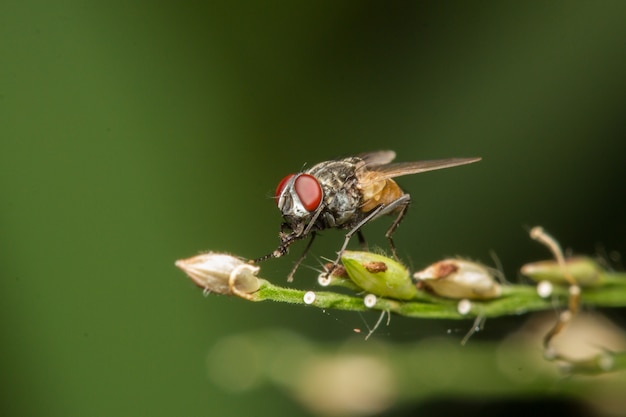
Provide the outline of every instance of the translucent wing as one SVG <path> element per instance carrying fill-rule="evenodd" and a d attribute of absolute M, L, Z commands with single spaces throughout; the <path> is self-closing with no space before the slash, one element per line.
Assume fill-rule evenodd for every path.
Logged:
<path fill-rule="evenodd" d="M 379 180 L 401 176 L 415 174 L 435 170 L 453 167 L 472 163 L 482 160 L 478 157 L 476 158 L 455 158 L 410 162 L 405 162 L 389 164 L 377 166 L 367 166 L 368 170 L 375 171 L 377 180 Z"/>
<path fill-rule="evenodd" d="M 383 150 L 381 151 L 377 151 L 359 154 L 360 155 L 356 155 L 363 160 L 364 166 L 370 168 L 388 164 L 394 160 L 396 156 L 396 152 L 389 150 Z"/>

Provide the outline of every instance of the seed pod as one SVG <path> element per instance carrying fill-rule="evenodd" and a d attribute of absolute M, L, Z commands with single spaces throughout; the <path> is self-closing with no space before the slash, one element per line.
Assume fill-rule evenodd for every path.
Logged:
<path fill-rule="evenodd" d="M 385 297 L 403 300 L 413 299 L 418 292 L 410 277 L 408 270 L 400 263 L 384 256 L 368 252 L 354 251 L 344 251 L 343 255 L 341 259 L 344 267 L 350 279 L 361 288 L 380 297 Z"/>
<path fill-rule="evenodd" d="M 601 284 L 601 274 L 603 270 L 597 262 L 588 257 L 582 256 L 566 258 L 565 261 L 567 271 L 575 282 L 582 286 L 592 286 Z M 521 273 L 525 276 L 537 282 L 544 281 L 548 281 L 554 284 L 564 285 L 568 285 L 568 282 L 564 275 L 564 272 L 560 265 L 555 260 L 545 260 L 526 264 L 522 266 Z"/>
<path fill-rule="evenodd" d="M 500 285 L 496 282 L 493 275 L 488 268 L 478 263 L 456 259 L 447 259 L 433 264 L 422 271 L 417 272 L 412 276 L 437 295 L 455 299 L 490 299 L 499 297 L 501 293 Z"/>

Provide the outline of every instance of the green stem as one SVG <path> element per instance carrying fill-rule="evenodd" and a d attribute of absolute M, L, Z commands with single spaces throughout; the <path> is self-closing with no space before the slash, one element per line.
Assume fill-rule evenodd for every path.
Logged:
<path fill-rule="evenodd" d="M 468 314 L 462 315 L 457 311 L 458 301 L 434 296 L 421 291 L 416 297 L 419 301 L 402 301 L 378 297 L 376 304 L 372 307 L 366 307 L 362 297 L 330 291 L 314 291 L 315 299 L 310 305 L 320 308 L 353 311 L 366 311 L 370 310 L 389 311 L 403 316 L 418 318 L 459 319 L 474 318 L 478 316 L 487 318 L 522 314 L 533 311 L 549 310 L 567 306 L 567 287 L 556 287 L 551 297 L 544 299 L 538 296 L 534 286 L 524 285 L 508 285 L 503 287 L 503 293 L 499 298 L 487 301 L 472 301 L 472 308 Z M 598 307 L 626 307 L 626 273 L 605 273 L 606 284 L 599 287 L 583 288 L 582 295 L 582 304 Z M 307 305 L 304 300 L 306 291 L 277 286 L 261 278 L 261 288 L 251 296 L 251 301 L 271 301 Z"/>

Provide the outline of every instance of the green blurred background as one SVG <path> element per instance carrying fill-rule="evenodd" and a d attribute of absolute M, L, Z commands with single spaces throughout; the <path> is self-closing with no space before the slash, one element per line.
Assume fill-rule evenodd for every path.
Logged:
<path fill-rule="evenodd" d="M 416 268 L 450 255 L 462 255 L 493 264 L 488 251 L 495 251 L 512 281 L 523 262 L 550 257 L 545 249 L 527 238 L 527 229 L 539 223 L 575 252 L 608 254 L 619 267 L 619 255 L 626 253 L 624 203 L 626 119 L 626 1 L 517 2 L 224 2 L 201 6 L 193 2 L 147 2 L 4 1 L 0 7 L 0 233 L 3 415 L 62 416 L 281 415 L 308 414 L 296 400 L 270 384 L 242 393 L 224 391 L 210 379 L 206 364 L 209 350 L 226 336 L 264 329 L 285 328 L 327 347 L 354 337 L 352 329 L 377 318 L 269 303 L 255 304 L 219 296 L 204 298 L 173 262 L 205 250 L 224 250 L 253 259 L 275 249 L 280 216 L 270 196 L 282 176 L 322 160 L 369 150 L 393 149 L 403 161 L 452 157 L 483 156 L 479 164 L 399 179 L 415 203 L 394 237 L 402 258 Z M 396 319 L 375 337 L 384 342 L 409 342 L 438 334 L 458 342 L 470 323 L 452 323 L 461 333 L 448 334 L 450 323 Z M 320 256 L 332 256 L 343 236 L 331 230 L 318 240 L 306 264 L 316 267 Z M 264 263 L 263 275 L 280 283 L 302 245 L 287 258 Z M 525 318 L 493 320 L 476 339 L 496 339 Z M 383 234 L 390 221 L 382 220 L 365 228 L 369 242 L 386 247 Z M 295 286 L 315 289 L 315 272 L 305 268 L 297 275 Z"/>

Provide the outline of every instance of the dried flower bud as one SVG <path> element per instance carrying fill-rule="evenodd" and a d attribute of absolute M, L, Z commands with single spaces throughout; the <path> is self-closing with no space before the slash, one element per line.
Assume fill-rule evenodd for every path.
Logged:
<path fill-rule="evenodd" d="M 457 299 L 487 299 L 496 298 L 501 295 L 501 288 L 488 268 L 478 263 L 456 259 L 448 259 L 435 263 L 423 270 L 415 273 L 413 277 L 421 282 L 436 294 L 440 296 Z"/>
<path fill-rule="evenodd" d="M 408 270 L 400 263 L 384 256 L 368 252 L 352 251 L 345 251 L 341 259 L 344 267 L 350 279 L 361 288 L 378 296 L 404 300 L 408 300 L 414 298 L 417 293 L 417 291 L 410 277 Z"/>
<path fill-rule="evenodd" d="M 588 257 L 581 256 L 579 257 L 573 257 L 565 259 L 565 264 L 568 272 L 576 283 L 582 286 L 593 286 L 601 283 L 600 277 L 603 270 L 597 262 Z M 554 284 L 568 285 L 568 282 L 560 265 L 554 260 L 541 261 L 525 264 L 521 269 L 521 273 L 536 282 L 544 281 L 548 281 Z"/>
<path fill-rule="evenodd" d="M 259 280 L 256 276 L 260 268 L 257 266 L 249 264 L 237 257 L 222 253 L 209 252 L 190 258 L 176 261 L 175 265 L 184 271 L 192 280 L 197 285 L 207 291 L 221 294 L 230 295 L 234 294 L 247 298 L 246 295 L 254 292 L 258 290 L 260 286 Z"/>

